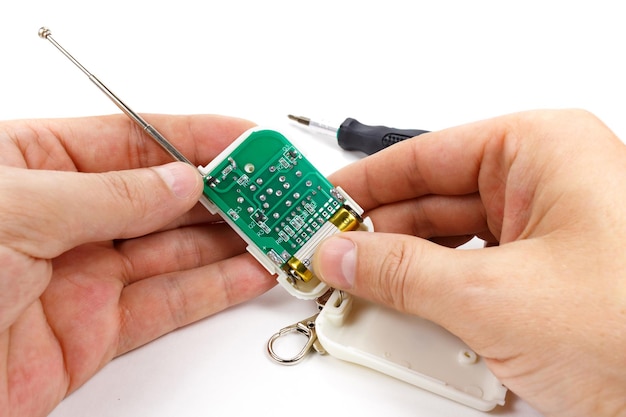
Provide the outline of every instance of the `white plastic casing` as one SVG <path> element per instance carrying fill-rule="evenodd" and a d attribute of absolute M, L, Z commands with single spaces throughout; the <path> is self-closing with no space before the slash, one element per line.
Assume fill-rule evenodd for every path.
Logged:
<path fill-rule="evenodd" d="M 327 353 L 337 358 L 365 366 L 476 409 L 487 411 L 504 404 L 507 390 L 488 369 L 484 360 L 459 339 L 438 325 L 415 316 L 408 315 L 344 294 L 340 298 L 339 292 L 335 290 L 317 318 L 315 327 L 318 338 Z"/>
<path fill-rule="evenodd" d="M 504 402 L 506 390 L 489 370 L 483 360 L 458 338 L 435 324 L 415 316 L 406 315 L 345 294 L 339 300 L 339 291 L 335 290 L 316 320 L 316 332 L 320 342 L 326 351 L 334 357 L 365 366 L 407 382 L 416 386 L 477 409 L 487 411 Z M 270 273 L 278 275 L 277 282 L 296 298 L 311 300 L 323 295 L 330 288 L 315 277 L 306 283 L 302 282 L 291 283 L 289 275 L 257 248 L 232 220 L 207 198 L 202 195 L 200 202 L 213 214 L 218 213 L 248 244 L 247 249 Z M 249 129 L 205 167 L 198 167 L 201 173 L 206 174 L 227 157 L 252 132 L 260 128 Z M 363 209 L 338 186 L 338 191 L 353 210 L 362 216 Z M 360 230 L 373 231 L 373 224 L 369 218 L 365 218 Z"/>

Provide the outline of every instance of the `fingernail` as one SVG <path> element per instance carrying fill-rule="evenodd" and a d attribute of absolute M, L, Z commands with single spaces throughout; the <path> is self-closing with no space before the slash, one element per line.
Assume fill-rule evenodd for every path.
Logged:
<path fill-rule="evenodd" d="M 342 289 L 348 289 L 352 288 L 355 279 L 356 261 L 356 247 L 351 240 L 339 237 L 334 237 L 327 240 L 321 244 L 317 254 L 318 272 L 323 280 L 331 286 Z"/>
<path fill-rule="evenodd" d="M 165 165 L 154 167 L 153 169 L 162 179 L 172 191 L 175 196 L 182 199 L 188 198 L 196 189 L 197 181 L 190 169 L 185 164 L 178 162 L 174 162 Z"/>

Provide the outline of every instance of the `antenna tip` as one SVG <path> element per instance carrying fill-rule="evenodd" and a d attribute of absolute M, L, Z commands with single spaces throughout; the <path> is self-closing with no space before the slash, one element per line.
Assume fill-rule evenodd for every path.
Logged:
<path fill-rule="evenodd" d="M 47 39 L 47 37 L 51 35 L 51 30 L 45 27 L 41 27 L 38 32 L 39 37 L 44 38 L 42 39 Z"/>

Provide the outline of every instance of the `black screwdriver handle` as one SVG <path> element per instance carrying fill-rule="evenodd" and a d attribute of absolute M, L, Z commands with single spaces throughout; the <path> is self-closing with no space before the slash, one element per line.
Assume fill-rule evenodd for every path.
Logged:
<path fill-rule="evenodd" d="M 341 125 L 337 133 L 338 144 L 345 150 L 358 150 L 368 154 L 372 154 L 396 143 L 428 132 L 427 130 L 407 129 L 397 129 L 384 126 L 371 126 L 365 125 L 352 118 L 347 118 Z"/>

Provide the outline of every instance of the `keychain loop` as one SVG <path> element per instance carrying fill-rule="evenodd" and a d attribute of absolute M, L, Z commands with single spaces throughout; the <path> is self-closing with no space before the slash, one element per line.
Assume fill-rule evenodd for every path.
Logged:
<path fill-rule="evenodd" d="M 326 354 L 325 349 L 318 340 L 315 328 L 315 322 L 319 314 L 318 313 L 308 318 L 283 328 L 278 332 L 271 336 L 267 343 L 267 350 L 271 358 L 278 363 L 285 365 L 292 365 L 301 361 L 312 349 L 321 354 Z M 274 344 L 277 339 L 293 332 L 296 332 L 307 337 L 307 342 L 299 352 L 295 356 L 288 358 L 282 357 L 275 352 L 274 348 Z M 318 308 L 321 311 L 335 290 L 331 288 L 324 294 L 315 300 Z M 334 305 L 337 307 L 343 302 L 344 296 L 343 292 L 339 290 L 337 300 Z"/>
<path fill-rule="evenodd" d="M 316 343 L 317 339 L 315 328 L 315 321 L 319 313 L 318 313 L 304 320 L 283 328 L 269 339 L 267 345 L 267 350 L 272 359 L 279 363 L 286 365 L 292 365 L 301 361 Z M 307 337 L 307 342 L 299 352 L 294 356 L 290 358 L 284 358 L 277 354 L 274 349 L 274 344 L 276 340 L 285 335 L 295 332 L 302 334 Z"/>

